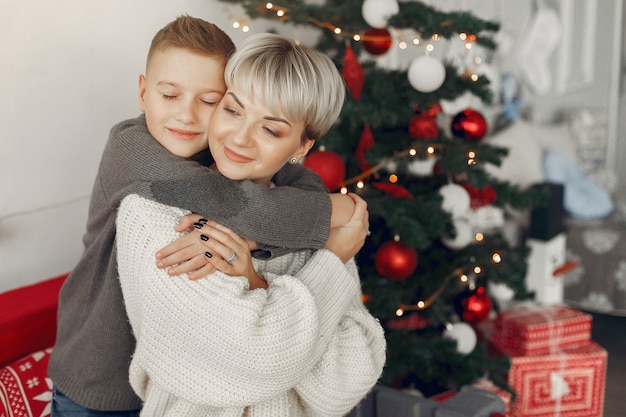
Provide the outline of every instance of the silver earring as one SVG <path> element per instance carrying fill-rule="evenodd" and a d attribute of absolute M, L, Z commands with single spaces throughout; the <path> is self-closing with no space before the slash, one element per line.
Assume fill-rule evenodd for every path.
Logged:
<path fill-rule="evenodd" d="M 289 162 L 292 164 L 296 164 L 298 161 L 299 160 L 295 157 L 292 157 Z"/>

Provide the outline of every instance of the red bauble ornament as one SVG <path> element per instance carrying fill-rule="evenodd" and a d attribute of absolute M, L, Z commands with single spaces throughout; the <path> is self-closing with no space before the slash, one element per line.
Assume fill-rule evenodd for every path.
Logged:
<path fill-rule="evenodd" d="M 467 108 L 456 115 L 453 119 L 451 125 L 451 130 L 453 135 L 464 139 L 468 141 L 479 141 L 484 137 L 487 131 L 487 123 L 482 114 L 477 111 L 470 108 Z"/>
<path fill-rule="evenodd" d="M 492 302 L 484 287 L 479 287 L 474 290 L 467 289 L 455 297 L 455 309 L 464 322 L 475 323 L 481 322 L 487 319 L 492 309 Z"/>
<path fill-rule="evenodd" d="M 380 246 L 375 257 L 375 265 L 376 269 L 380 275 L 391 280 L 397 281 L 401 281 L 409 277 L 416 269 L 418 262 L 418 256 L 416 251 L 405 242 L 387 241 Z"/>
<path fill-rule="evenodd" d="M 330 190 L 336 189 L 344 179 L 346 174 L 346 169 L 343 161 L 339 155 L 331 151 L 315 151 L 307 156 L 303 163 L 304 166 L 314 171 L 318 175 L 319 175 L 324 185 Z"/>
<path fill-rule="evenodd" d="M 363 46 L 370 54 L 375 55 L 381 55 L 387 52 L 391 48 L 392 44 L 392 40 L 391 33 L 386 29 L 382 28 L 382 29 L 373 28 L 366 31 L 363 36 Z"/>
<path fill-rule="evenodd" d="M 408 129 L 409 136 L 413 139 L 433 139 L 438 137 L 439 132 L 439 128 L 435 117 L 420 113 L 415 115 L 410 119 Z"/>

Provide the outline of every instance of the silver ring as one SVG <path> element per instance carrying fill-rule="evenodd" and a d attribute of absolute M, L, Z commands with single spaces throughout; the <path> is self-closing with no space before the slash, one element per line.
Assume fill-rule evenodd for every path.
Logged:
<path fill-rule="evenodd" d="M 238 257 L 236 253 L 236 252 L 233 251 L 233 253 L 229 258 L 225 260 L 227 263 L 232 264 L 236 261 Z"/>

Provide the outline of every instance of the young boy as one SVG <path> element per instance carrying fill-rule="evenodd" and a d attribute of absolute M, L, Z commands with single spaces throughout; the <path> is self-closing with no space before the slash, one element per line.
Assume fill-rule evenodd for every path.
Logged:
<path fill-rule="evenodd" d="M 119 204 L 125 196 L 133 193 L 169 205 L 183 207 L 231 228 L 273 256 L 301 248 L 324 248 L 331 223 L 331 199 L 315 175 L 299 166 L 289 164 L 273 179 L 277 184 L 291 186 L 272 189 L 247 181 L 233 182 L 206 168 L 212 161 L 207 148 L 207 132 L 210 117 L 226 90 L 223 78 L 224 66 L 235 48 L 229 37 L 217 27 L 200 19 L 183 16 L 163 28 L 153 39 L 148 56 L 145 75 L 139 79 L 140 109 L 146 114 L 114 126 L 104 151 L 92 194 L 82 257 L 66 281 L 60 295 L 56 344 L 50 361 L 49 372 L 54 384 L 52 415 L 97 415 L 106 411 L 118 411 L 104 415 L 137 415 L 141 402 L 128 383 L 128 369 L 135 343 L 125 310 L 117 272 L 115 221 Z M 345 220 L 351 214 L 344 211 Z"/>

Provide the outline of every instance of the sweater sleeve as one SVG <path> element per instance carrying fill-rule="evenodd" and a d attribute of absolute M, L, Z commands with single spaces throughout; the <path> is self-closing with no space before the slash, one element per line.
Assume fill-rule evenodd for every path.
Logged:
<path fill-rule="evenodd" d="M 101 163 L 99 180 L 105 194 L 113 205 L 118 204 L 125 195 L 136 193 L 167 205 L 184 208 L 212 219 L 234 230 L 243 237 L 258 242 L 261 248 L 270 250 L 274 256 L 298 249 L 308 248 L 315 249 L 324 247 L 329 232 L 331 211 L 331 204 L 328 193 L 317 175 L 302 166 L 285 166 L 276 177 L 278 184 L 285 187 L 270 188 L 247 181 L 232 181 L 194 161 L 177 157 L 166 150 L 150 135 L 145 124 L 145 118 L 141 116 L 121 123 L 113 128 Z"/>
<path fill-rule="evenodd" d="M 320 355 L 315 367 L 300 380 L 295 388 L 304 406 L 312 411 L 312 415 L 342 416 L 348 413 L 371 389 L 381 376 L 386 357 L 386 343 L 383 329 L 379 322 L 368 312 L 362 301 L 362 295 L 359 291 L 353 294 L 348 308 L 340 317 L 324 318 L 332 315 L 332 310 L 319 315 L 321 332 L 327 335 L 326 343 L 318 345 Z M 314 258 L 301 271 L 302 282 L 314 289 L 322 271 L 315 267 L 321 261 Z M 346 274 L 358 283 L 359 279 L 356 265 L 353 258 L 342 268 L 335 267 L 345 275 L 340 279 L 346 280 Z M 318 251 L 315 256 L 324 257 L 330 256 L 340 262 L 336 257 L 323 251 Z M 319 297 L 324 295 L 317 293 Z"/>
<path fill-rule="evenodd" d="M 386 345 L 383 329 L 373 316 L 360 303 L 354 303 L 339 324 L 333 336 L 322 357 L 314 368 L 296 385 L 295 389 L 305 407 L 312 410 L 312 415 L 337 416 L 345 415 L 360 402 L 372 388 L 381 376 L 386 357 L 385 353 Z"/>
<path fill-rule="evenodd" d="M 270 289 L 249 291 L 246 279 L 217 273 L 198 281 L 191 281 L 184 277 L 171 277 L 154 266 L 154 251 L 176 237 L 171 230 L 181 212 L 162 210 L 163 206 L 137 196 L 125 198 L 118 213 L 118 264 L 121 283 L 128 314 L 137 342 L 130 373 L 131 383 L 140 396 L 146 393 L 147 377 L 176 396 L 197 404 L 215 407 L 244 406 L 269 399 L 291 388 L 309 372 L 317 361 L 318 341 L 329 317 L 341 317 L 358 291 L 354 280 L 346 280 L 338 273 L 319 278 L 314 292 L 296 278 L 286 275 L 269 275 Z M 321 311 L 332 311 L 320 318 Z"/>

